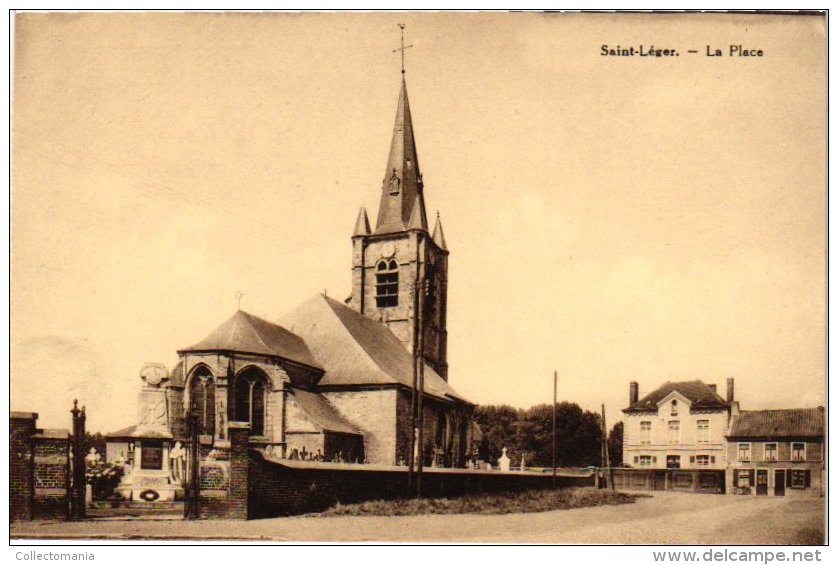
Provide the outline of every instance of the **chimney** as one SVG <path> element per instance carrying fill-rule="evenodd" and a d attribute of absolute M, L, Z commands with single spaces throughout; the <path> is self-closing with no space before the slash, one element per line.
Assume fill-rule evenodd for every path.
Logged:
<path fill-rule="evenodd" d="M 734 378 L 727 378 L 727 397 L 726 399 L 728 403 L 732 403 L 734 400 Z"/>
<path fill-rule="evenodd" d="M 638 402 L 639 397 L 639 393 L 638 384 L 635 380 L 630 383 L 630 395 L 629 406 L 630 406 Z"/>
<path fill-rule="evenodd" d="M 709 387 L 714 394 L 717 394 L 717 385 L 715 384 L 708 384 Z"/>

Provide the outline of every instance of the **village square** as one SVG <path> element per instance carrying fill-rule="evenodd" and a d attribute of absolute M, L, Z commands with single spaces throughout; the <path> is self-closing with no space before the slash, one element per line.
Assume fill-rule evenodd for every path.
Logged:
<path fill-rule="evenodd" d="M 358 204 L 322 212 L 329 217 L 341 213 L 344 232 L 327 234 L 345 254 L 337 259 L 348 293 L 329 292 L 308 272 L 283 272 L 275 281 L 306 296 L 281 314 L 268 314 L 246 287 L 230 295 L 211 293 L 210 302 L 228 301 L 221 316 L 177 314 L 195 337 L 170 343 L 169 360 L 145 357 L 123 392 L 93 406 L 91 388 L 52 392 L 48 405 L 12 403 L 10 415 L 10 535 L 16 539 L 111 539 L 552 543 L 820 545 L 825 539 L 826 446 L 824 397 L 817 387 L 804 387 L 807 395 L 783 395 L 781 379 L 763 389 L 740 385 L 743 368 L 734 351 L 716 355 L 712 366 L 646 375 L 634 366 L 607 380 L 568 378 L 558 347 L 534 350 L 554 369 L 522 379 L 504 370 L 493 401 L 480 401 L 481 388 L 464 376 L 480 372 L 459 360 L 457 348 L 480 350 L 478 320 L 473 333 L 455 317 L 503 306 L 503 293 L 539 293 L 541 264 L 509 238 L 517 264 L 504 263 L 511 276 L 495 287 L 497 304 L 472 304 L 480 291 L 453 291 L 477 244 L 453 236 L 491 205 L 491 195 L 444 208 L 444 180 L 422 174 L 439 168 L 418 156 L 446 136 L 425 108 L 412 110 L 412 26 L 393 20 L 389 29 L 397 64 L 372 70 L 360 88 L 385 92 L 389 103 L 363 110 L 392 117 L 386 139 L 365 139 L 369 146 L 345 148 L 352 158 L 384 171 L 363 181 L 376 186 L 376 205 L 363 204 L 366 194 L 339 183 L 340 200 Z M 531 311 L 493 322 L 545 344 L 551 329 L 528 327 L 528 315 L 540 320 L 536 304 Z M 248 250 L 226 247 L 224 230 L 210 229 L 206 252 L 235 261 Z M 282 224 L 295 222 L 294 201 L 307 199 L 307 190 L 282 198 Z M 18 19 L 23 37 L 35 37 L 45 20 L 32 14 Z M 312 265 L 333 259 L 289 250 L 276 256 Z M 543 384 L 533 402 L 506 401 L 536 380 Z M 66 425 L 43 426 L 41 412 L 59 406 Z M 130 425 L 106 429 L 98 412 L 106 408 Z M 231 215 L 228 221 L 264 235 L 264 224 Z M 300 243 L 315 236 L 305 229 L 319 224 L 298 218 Z M 138 283 L 126 300 L 153 302 Z M 252 264 L 269 272 L 276 257 L 261 255 Z M 273 206 L 269 190 L 248 206 Z M 309 142 L 338 127 L 318 124 Z M 165 314 L 178 308 L 156 310 L 156 325 L 166 325 Z M 485 225 L 486 245 L 497 245 L 491 225 Z M 688 351 L 692 343 L 672 345 L 669 353 Z M 718 371 L 723 355 L 736 370 Z M 644 313 L 652 320 L 660 313 L 652 304 Z M 483 273 L 478 284 L 491 285 L 493 277 Z M 434 160 L 459 158 L 433 151 Z M 505 363 L 525 358 L 509 351 Z M 204 136 L 192 123 L 191 136 Z M 433 72 L 426 60 L 420 72 Z M 666 352 L 655 361 L 668 364 Z"/>

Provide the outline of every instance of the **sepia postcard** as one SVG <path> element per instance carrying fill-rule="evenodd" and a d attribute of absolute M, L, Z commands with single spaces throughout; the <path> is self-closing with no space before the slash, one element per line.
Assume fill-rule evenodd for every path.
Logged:
<path fill-rule="evenodd" d="M 826 544 L 827 12 L 700 13 L 386 12 L 45 12 L 11 14 L 10 544 L 33 546 L 16 560 L 91 560 L 116 555 L 96 543 L 294 543 L 655 545 L 725 546 L 697 560 L 738 561 L 748 545 L 820 561 L 821 550 L 785 548 Z M 643 562 L 690 560 L 686 555 L 648 553 Z"/>

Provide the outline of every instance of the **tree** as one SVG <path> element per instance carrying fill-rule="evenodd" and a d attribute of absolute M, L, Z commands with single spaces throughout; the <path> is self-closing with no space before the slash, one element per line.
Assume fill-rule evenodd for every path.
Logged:
<path fill-rule="evenodd" d="M 502 447 L 506 447 L 508 451 L 518 449 L 517 425 L 519 420 L 519 409 L 506 405 L 477 406 L 474 413 L 474 419 L 483 432 L 483 439 L 479 448 L 479 457 L 484 460 L 495 464 L 502 451 Z"/>
<path fill-rule="evenodd" d="M 519 465 L 522 453 L 528 466 L 550 466 L 552 461 L 552 444 L 553 440 L 552 405 L 540 404 L 525 410 L 516 409 L 509 406 L 482 406 L 475 411 L 475 419 L 481 427 L 490 457 L 490 461 L 494 462 L 501 452 L 501 448 L 505 447 L 513 465 Z M 557 405 L 556 444 L 556 461 L 558 466 L 576 467 L 601 464 L 601 446 L 602 434 L 599 415 L 582 409 L 575 403 L 562 402 Z"/>
<path fill-rule="evenodd" d="M 623 422 L 617 422 L 612 428 L 608 436 L 608 440 L 607 441 L 610 463 L 612 467 L 617 467 L 623 465 L 622 457 L 623 453 L 623 438 L 624 426 Z"/>

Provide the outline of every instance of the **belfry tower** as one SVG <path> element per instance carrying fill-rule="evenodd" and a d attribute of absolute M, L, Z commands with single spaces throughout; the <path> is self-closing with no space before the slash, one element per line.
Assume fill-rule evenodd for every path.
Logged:
<path fill-rule="evenodd" d="M 418 160 L 406 84 L 403 73 L 392 140 L 382 185 L 380 204 L 374 231 L 370 226 L 366 210 L 362 208 L 359 213 L 352 238 L 353 250 L 353 288 L 349 304 L 362 314 L 382 322 L 413 352 L 417 342 L 417 327 L 422 327 L 422 348 L 426 362 L 447 381 L 447 341 L 446 316 L 448 251 L 438 214 L 433 232 L 429 232 L 423 192 L 424 188 Z"/>

